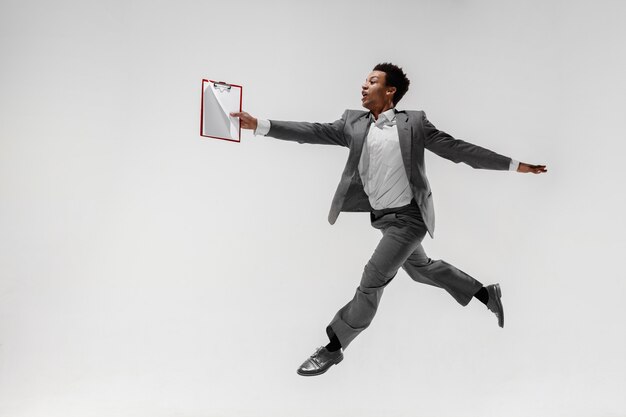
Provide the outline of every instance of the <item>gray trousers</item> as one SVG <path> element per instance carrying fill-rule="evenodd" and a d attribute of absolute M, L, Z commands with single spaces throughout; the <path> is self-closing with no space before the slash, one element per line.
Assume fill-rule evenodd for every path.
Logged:
<path fill-rule="evenodd" d="M 482 286 L 480 282 L 443 260 L 433 260 L 427 257 L 421 243 L 427 231 L 417 204 L 412 200 L 410 204 L 402 207 L 376 210 L 370 213 L 371 223 L 374 228 L 380 229 L 383 235 L 371 258 L 365 266 L 360 283 L 352 300 L 338 311 L 326 329 L 329 338 L 336 334 L 344 350 L 356 336 L 370 325 L 376 313 L 384 289 L 396 275 L 401 266 L 414 281 L 443 288 L 463 306 L 467 305 L 473 296 Z"/>

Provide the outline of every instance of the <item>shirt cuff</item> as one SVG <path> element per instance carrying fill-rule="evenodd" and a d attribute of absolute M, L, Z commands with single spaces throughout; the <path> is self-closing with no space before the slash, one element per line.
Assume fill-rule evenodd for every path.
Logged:
<path fill-rule="evenodd" d="M 513 159 L 511 159 L 510 166 L 509 165 L 509 170 L 513 171 L 517 171 L 517 170 L 519 166 L 519 161 L 517 161 Z"/>
<path fill-rule="evenodd" d="M 257 127 L 253 134 L 256 136 L 260 135 L 265 136 L 269 132 L 271 125 L 270 121 L 265 119 L 258 119 L 257 122 Z"/>

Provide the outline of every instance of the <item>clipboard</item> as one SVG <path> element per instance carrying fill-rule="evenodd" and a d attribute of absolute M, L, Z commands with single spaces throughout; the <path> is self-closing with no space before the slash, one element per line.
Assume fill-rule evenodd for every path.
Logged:
<path fill-rule="evenodd" d="M 240 142 L 241 136 L 240 118 L 230 117 L 230 112 L 242 112 L 242 86 L 218 81 L 203 79 L 202 84 L 201 114 L 200 127 L 200 136 L 230 141 Z"/>

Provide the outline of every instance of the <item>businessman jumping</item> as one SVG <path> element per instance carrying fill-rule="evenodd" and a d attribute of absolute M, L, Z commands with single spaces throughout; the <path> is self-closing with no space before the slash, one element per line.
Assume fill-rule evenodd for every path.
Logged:
<path fill-rule="evenodd" d="M 402 267 L 413 280 L 445 289 L 459 304 L 466 306 L 473 297 L 479 299 L 497 318 L 499 327 L 504 327 L 504 314 L 500 284 L 484 286 L 476 279 L 443 260 L 432 260 L 426 254 L 421 243 L 427 232 L 434 239 L 435 218 L 431 188 L 426 175 L 424 161 L 424 148 L 455 163 L 462 162 L 476 169 L 505 170 L 537 174 L 547 172 L 546 166 L 526 164 L 465 141 L 457 139 L 438 129 L 428 120 L 424 111 L 397 110 L 396 106 L 408 90 L 410 82 L 401 68 L 390 63 L 382 63 L 375 66 L 362 85 L 362 106 L 368 110 L 345 110 L 340 119 L 330 123 L 315 123 L 256 119 L 246 112 L 232 112 L 231 117 L 239 117 L 241 128 L 254 130 L 254 134 L 302 143 L 336 145 L 349 148 L 348 159 L 332 202 L 328 219 L 333 225 L 340 212 L 370 212 L 371 226 L 382 231 L 382 238 L 364 269 L 360 283 L 353 298 L 339 310 L 326 328 L 329 344 L 319 348 L 298 368 L 297 373 L 304 376 L 320 375 L 343 360 L 343 351 L 373 320 L 384 289 Z"/>

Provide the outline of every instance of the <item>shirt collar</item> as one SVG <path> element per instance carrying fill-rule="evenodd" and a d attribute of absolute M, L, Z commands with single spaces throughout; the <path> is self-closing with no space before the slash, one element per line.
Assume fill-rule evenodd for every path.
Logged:
<path fill-rule="evenodd" d="M 395 108 L 391 108 L 381 114 L 384 115 L 388 121 L 393 121 L 395 118 Z"/>
<path fill-rule="evenodd" d="M 396 117 L 396 112 L 395 108 L 391 108 L 386 111 L 380 114 L 377 121 L 374 118 L 370 111 L 370 116 L 373 123 L 374 123 L 378 126 L 382 126 L 383 124 L 390 123 L 394 121 Z"/>

